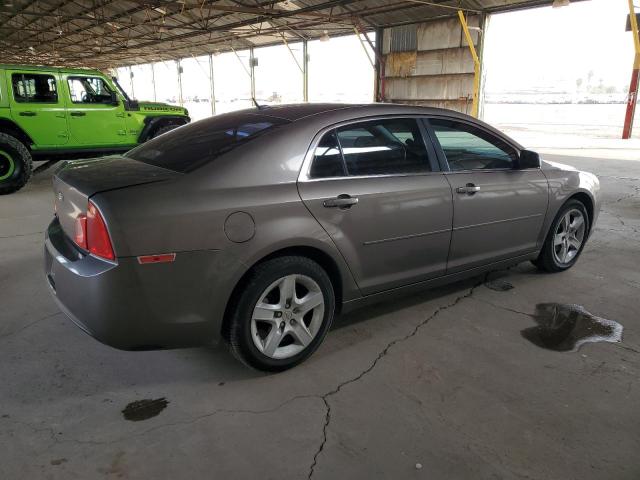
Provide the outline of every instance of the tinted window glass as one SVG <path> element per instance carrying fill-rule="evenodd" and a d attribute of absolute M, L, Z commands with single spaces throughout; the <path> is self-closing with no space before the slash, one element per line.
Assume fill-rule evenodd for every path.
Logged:
<path fill-rule="evenodd" d="M 337 130 L 338 140 L 343 153 L 348 173 L 352 176 L 426 172 L 431 170 L 426 149 L 417 122 L 413 119 L 391 119 L 364 122 L 347 126 Z"/>
<path fill-rule="evenodd" d="M 103 79 L 95 77 L 70 77 L 68 80 L 69 89 L 71 97 L 71 101 L 74 103 L 111 103 L 111 90 Z"/>
<path fill-rule="evenodd" d="M 187 172 L 199 167 L 251 140 L 289 122 L 288 120 L 256 114 L 233 114 L 213 117 L 169 132 L 153 139 L 129 151 L 126 156 L 142 162 L 180 172 Z"/>
<path fill-rule="evenodd" d="M 430 122 L 447 159 L 451 171 L 486 169 L 512 169 L 516 166 L 517 153 L 513 148 L 500 139 L 484 131 L 466 123 L 439 119 L 431 119 Z"/>
<path fill-rule="evenodd" d="M 322 178 L 344 176 L 345 174 L 343 161 L 337 141 L 335 132 L 333 131 L 324 135 L 314 152 L 314 157 L 310 173 L 310 178 Z"/>
<path fill-rule="evenodd" d="M 58 98 L 56 84 L 54 77 L 50 75 L 36 74 L 28 74 L 12 74 L 12 84 L 14 95 L 16 102 L 33 103 L 58 103 Z"/>

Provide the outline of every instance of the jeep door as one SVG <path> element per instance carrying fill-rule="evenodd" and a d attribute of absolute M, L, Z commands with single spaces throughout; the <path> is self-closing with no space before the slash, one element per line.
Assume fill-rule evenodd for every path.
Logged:
<path fill-rule="evenodd" d="M 100 147 L 119 146 L 127 144 L 127 140 L 124 107 L 119 99 L 115 105 L 112 100 L 112 90 L 105 79 L 99 76 L 72 74 L 64 74 L 68 95 L 66 99 L 69 117 L 69 126 L 72 142 L 80 146 L 96 146 Z"/>
<path fill-rule="evenodd" d="M 518 162 L 519 151 L 508 139 L 474 122 L 444 117 L 429 119 L 427 126 L 434 137 L 438 153 L 449 171 L 444 174 L 452 186 L 454 215 L 452 237 L 448 265 L 448 274 L 533 252 L 537 247 L 537 243 L 545 217 L 548 203 L 548 182 L 540 168 L 521 169 Z"/>
<path fill-rule="evenodd" d="M 34 142 L 34 149 L 63 146 L 68 143 L 69 136 L 65 108 L 60 92 L 60 78 L 56 72 L 37 72 L 26 70 L 9 70 L 7 74 L 11 92 L 10 99 L 11 116 L 15 123 L 23 129 Z"/>
<path fill-rule="evenodd" d="M 450 186 L 439 169 L 432 143 L 425 142 L 424 131 L 416 119 L 407 117 L 395 118 L 383 118 L 346 123 L 321 132 L 314 141 L 307 157 L 298 183 L 299 193 L 306 206 L 330 236 L 345 259 L 363 294 L 369 294 L 435 277 L 444 274 L 450 242 L 452 219 L 452 202 Z"/>

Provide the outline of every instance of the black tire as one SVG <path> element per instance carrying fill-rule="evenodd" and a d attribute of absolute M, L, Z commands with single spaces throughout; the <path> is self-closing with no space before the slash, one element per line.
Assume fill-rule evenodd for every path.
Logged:
<path fill-rule="evenodd" d="M 30 152 L 22 142 L 16 138 L 8 134 L 0 133 L 0 195 L 13 193 L 23 187 L 28 181 L 32 174 L 32 158 Z"/>
<path fill-rule="evenodd" d="M 323 340 L 332 323 L 335 309 L 335 297 L 332 282 L 324 269 L 314 261 L 302 256 L 285 256 L 268 260 L 254 267 L 232 298 L 228 312 L 228 317 L 223 335 L 227 341 L 234 356 L 250 367 L 263 371 L 278 372 L 286 370 L 299 364 L 308 358 L 316 350 Z M 315 336 L 303 350 L 297 354 L 288 358 L 279 359 L 271 358 L 260 351 L 254 343 L 251 331 L 251 321 L 254 309 L 261 296 L 267 288 L 279 279 L 292 274 L 302 275 L 311 278 L 320 288 L 324 301 L 324 313 L 321 324 Z"/>
<path fill-rule="evenodd" d="M 552 223 L 539 256 L 532 262 L 539 270 L 552 273 L 564 271 L 572 267 L 578 259 L 587 241 L 590 230 L 590 221 L 588 213 L 583 203 L 576 199 L 571 199 L 564 204 L 558 212 Z M 565 214 L 572 209 L 576 209 L 581 212 L 585 223 L 585 227 L 583 239 L 579 249 L 573 258 L 566 263 L 560 263 L 557 259 L 554 253 L 554 247 L 553 242 L 555 233 Z"/>
<path fill-rule="evenodd" d="M 150 138 L 150 139 L 155 138 L 176 128 L 180 126 L 181 125 L 173 124 L 164 124 L 166 125 L 162 125 L 155 130 Z"/>

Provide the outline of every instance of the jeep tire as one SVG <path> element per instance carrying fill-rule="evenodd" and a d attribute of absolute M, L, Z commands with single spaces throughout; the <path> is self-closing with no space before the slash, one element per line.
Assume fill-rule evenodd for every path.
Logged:
<path fill-rule="evenodd" d="M 32 173 L 32 158 L 30 152 L 22 142 L 13 136 L 5 133 L 0 133 L 0 195 L 12 193 L 23 187 L 28 181 Z"/>

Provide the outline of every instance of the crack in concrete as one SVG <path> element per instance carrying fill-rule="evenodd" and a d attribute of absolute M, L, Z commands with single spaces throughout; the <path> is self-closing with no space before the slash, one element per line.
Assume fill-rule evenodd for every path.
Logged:
<path fill-rule="evenodd" d="M 597 175 L 598 178 L 605 178 L 619 180 L 639 181 L 640 181 L 640 178 L 631 177 L 617 176 L 601 175 Z"/>
<path fill-rule="evenodd" d="M 25 330 L 38 323 L 48 319 L 62 314 L 62 312 L 56 312 L 31 322 L 16 330 L 2 335 L 0 335 L 0 339 L 5 339 L 9 337 L 13 336 Z"/>
<path fill-rule="evenodd" d="M 397 338 L 388 343 L 380 352 L 368 367 L 355 376 L 341 383 L 334 389 L 320 396 L 325 406 L 326 412 L 322 432 L 322 439 L 313 457 L 312 463 L 310 466 L 307 478 L 310 480 L 313 476 L 319 457 L 323 451 L 327 441 L 327 433 L 331 420 L 331 406 L 328 400 L 331 396 L 338 394 L 343 388 L 360 380 L 374 369 L 377 365 L 388 353 L 391 348 L 396 345 L 403 342 L 416 335 L 420 329 L 436 317 L 442 312 L 455 306 L 465 299 L 471 297 L 476 289 L 487 281 L 489 273 L 484 275 L 482 280 L 476 284 L 466 293 L 457 297 L 449 304 L 439 307 L 430 315 L 419 323 L 407 334 L 402 337 Z"/>
<path fill-rule="evenodd" d="M 0 239 L 5 239 L 22 237 L 31 236 L 44 233 L 44 231 L 36 231 L 38 232 L 33 232 L 24 234 L 20 234 L 4 236 L 0 236 Z"/>
<path fill-rule="evenodd" d="M 237 414 L 247 414 L 260 415 L 274 412 L 294 401 L 306 398 L 319 398 L 319 395 L 300 395 L 289 398 L 275 407 L 261 410 L 241 409 L 219 409 L 191 418 L 191 419 L 165 423 L 151 427 L 147 429 L 110 440 L 86 440 L 75 438 L 62 439 L 57 436 L 51 427 L 47 428 L 37 429 L 28 423 L 15 420 L 10 420 L 16 423 L 24 425 L 35 431 L 43 431 L 47 430 L 51 432 L 51 437 L 52 441 L 40 454 L 46 453 L 56 445 L 72 443 L 79 445 L 91 445 L 98 446 L 109 445 L 121 442 L 121 441 L 143 436 L 151 432 L 166 428 L 183 425 L 190 425 L 215 416 L 222 413 Z"/>
<path fill-rule="evenodd" d="M 631 230 L 635 233 L 639 233 L 638 229 L 635 227 L 631 225 L 627 225 L 624 221 L 622 215 L 609 211 L 610 210 L 601 209 L 601 213 L 603 213 L 609 215 L 613 217 L 624 227 Z"/>
<path fill-rule="evenodd" d="M 303 399 L 321 399 L 325 409 L 325 417 L 322 434 L 322 440 L 316 451 L 307 478 L 311 478 L 317 465 L 318 459 L 324 448 L 327 440 L 327 432 L 331 419 L 331 406 L 328 400 L 331 396 L 336 395 L 345 387 L 360 380 L 374 369 L 378 364 L 389 352 L 392 347 L 407 340 L 415 335 L 428 323 L 442 312 L 455 306 L 463 300 L 472 296 L 475 290 L 487 280 L 489 274 L 485 274 L 482 280 L 477 283 L 464 294 L 457 297 L 451 302 L 446 305 L 437 308 L 433 313 L 413 327 L 409 333 L 391 341 L 381 350 L 368 367 L 349 379 L 340 383 L 333 389 L 323 394 L 311 394 L 294 396 L 271 408 L 261 410 L 239 409 L 219 409 L 185 420 L 160 424 L 138 432 L 110 440 L 85 440 L 74 438 L 62 439 L 56 435 L 52 428 L 41 429 L 50 431 L 52 441 L 42 453 L 46 453 L 55 445 L 70 443 L 74 443 L 82 445 L 106 445 L 116 443 L 133 438 L 143 436 L 151 432 L 180 425 L 190 425 L 215 416 L 219 414 L 249 414 L 258 415 L 272 413 L 295 401 Z M 35 426 L 15 420 L 11 421 L 25 425 L 35 430 Z M 43 321 L 46 317 L 37 321 Z"/>
<path fill-rule="evenodd" d="M 481 302 L 489 305 L 495 308 L 504 310 L 509 312 L 518 314 L 532 318 L 535 318 L 535 315 L 530 313 L 525 312 L 515 309 L 496 304 L 492 302 L 485 300 L 477 298 L 476 297 L 475 301 Z"/>

